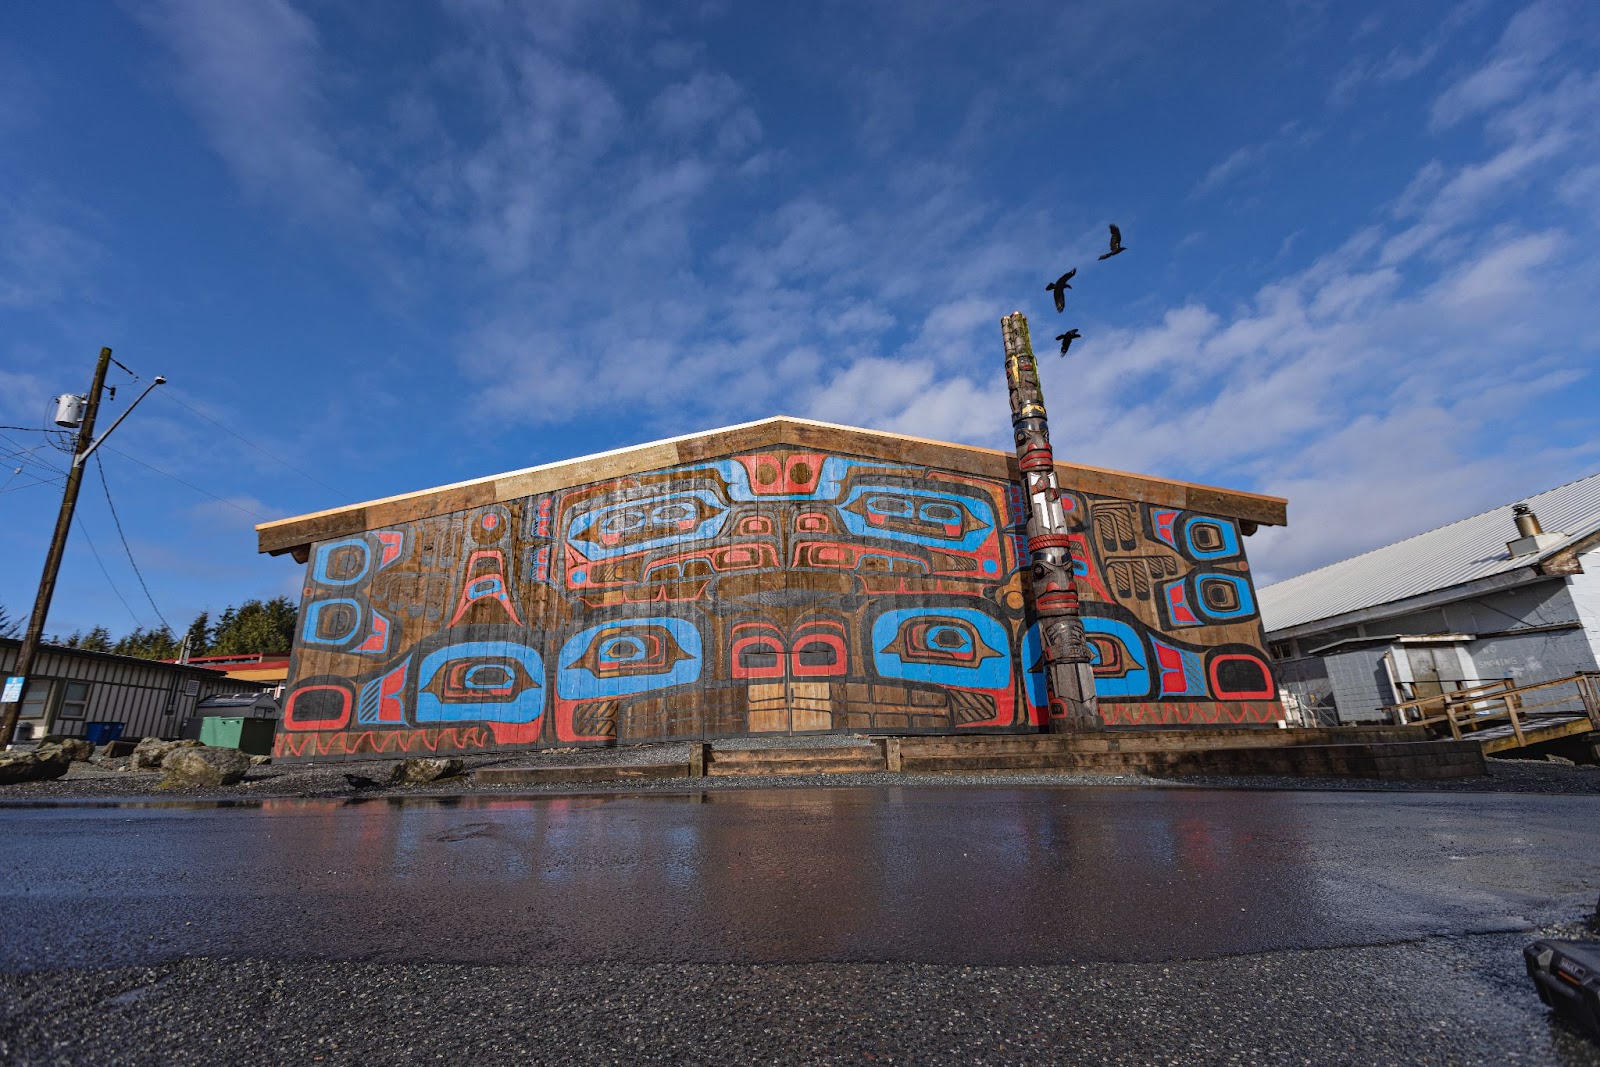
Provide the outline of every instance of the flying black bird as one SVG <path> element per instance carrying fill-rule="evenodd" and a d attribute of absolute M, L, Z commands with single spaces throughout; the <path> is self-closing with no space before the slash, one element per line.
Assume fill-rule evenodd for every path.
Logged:
<path fill-rule="evenodd" d="M 1061 345 L 1060 354 L 1065 357 L 1072 341 L 1080 338 L 1081 334 L 1079 330 L 1074 328 L 1061 335 L 1057 335 L 1056 339 L 1061 341 Z"/>
<path fill-rule="evenodd" d="M 1053 292 L 1057 313 L 1064 311 L 1065 301 L 1065 290 L 1072 288 L 1069 281 L 1076 275 L 1076 267 L 1060 277 L 1055 283 L 1046 286 L 1047 291 Z"/>
<path fill-rule="evenodd" d="M 1108 252 L 1099 256 L 1098 260 L 1104 260 L 1119 254 L 1125 250 L 1122 244 L 1122 239 L 1119 227 L 1115 223 L 1109 224 L 1110 238 L 1110 247 Z"/>

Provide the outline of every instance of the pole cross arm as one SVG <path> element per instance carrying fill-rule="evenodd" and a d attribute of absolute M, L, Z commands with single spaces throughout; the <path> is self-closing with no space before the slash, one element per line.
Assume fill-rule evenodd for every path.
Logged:
<path fill-rule="evenodd" d="M 74 456 L 73 467 L 80 467 L 94 452 L 117 428 L 133 411 L 139 404 L 153 389 L 166 383 L 166 378 L 158 375 L 123 413 L 115 420 L 111 426 L 79 454 Z"/>

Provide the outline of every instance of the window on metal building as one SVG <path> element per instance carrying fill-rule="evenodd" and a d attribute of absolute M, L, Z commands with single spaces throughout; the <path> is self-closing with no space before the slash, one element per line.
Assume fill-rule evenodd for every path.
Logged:
<path fill-rule="evenodd" d="M 81 719 L 85 717 L 90 688 L 89 684 L 84 682 L 66 682 L 58 715 L 61 719 Z"/>

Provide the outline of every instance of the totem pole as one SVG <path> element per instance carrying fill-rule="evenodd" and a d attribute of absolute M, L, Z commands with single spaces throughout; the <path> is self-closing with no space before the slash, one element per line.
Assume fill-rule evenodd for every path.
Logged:
<path fill-rule="evenodd" d="M 1097 708 L 1090 653 L 1079 612 L 1067 520 L 1056 475 L 1046 413 L 1026 319 L 1019 311 L 1002 319 L 1008 384 L 1016 449 L 1029 508 L 1026 529 L 1032 572 L 1032 586 L 1046 665 L 1049 695 L 1048 729 L 1055 733 L 1103 727 Z"/>

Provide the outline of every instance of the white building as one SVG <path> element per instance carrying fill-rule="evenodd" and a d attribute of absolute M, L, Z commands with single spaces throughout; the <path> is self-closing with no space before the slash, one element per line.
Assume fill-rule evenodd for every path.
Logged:
<path fill-rule="evenodd" d="M 1262 620 L 1291 719 L 1351 723 L 1378 720 L 1384 706 L 1506 677 L 1523 684 L 1560 678 L 1600 666 L 1600 473 L 1259 589 Z"/>

